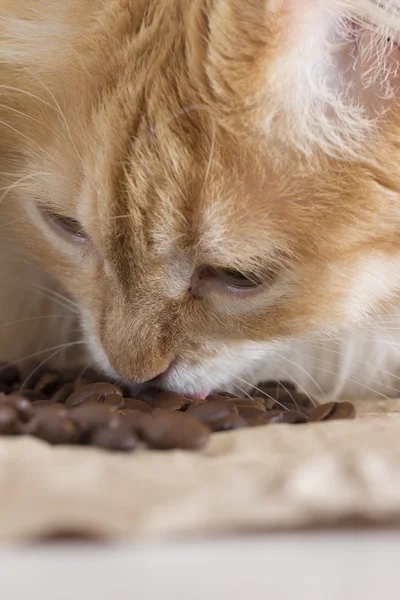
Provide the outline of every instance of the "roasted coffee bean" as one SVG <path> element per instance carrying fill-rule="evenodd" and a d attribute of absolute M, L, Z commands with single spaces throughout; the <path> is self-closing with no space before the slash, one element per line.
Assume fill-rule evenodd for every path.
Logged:
<path fill-rule="evenodd" d="M 45 413 L 38 415 L 29 423 L 25 427 L 26 432 L 33 436 L 41 439 L 53 445 L 66 444 L 73 444 L 78 442 L 80 435 L 79 427 L 70 419 L 54 414 Z"/>
<path fill-rule="evenodd" d="M 15 365 L 4 363 L 0 363 L 0 381 L 7 385 L 11 386 L 16 383 L 20 382 L 21 378 L 19 370 Z"/>
<path fill-rule="evenodd" d="M 325 403 L 320 405 L 314 409 L 311 413 L 308 418 L 309 422 L 314 422 L 327 420 L 331 415 L 335 411 L 337 403 L 335 402 Z"/>
<path fill-rule="evenodd" d="M 256 407 L 248 406 L 241 406 L 243 407 L 238 407 L 239 415 L 246 420 L 249 419 L 255 418 L 264 414 L 266 411 L 264 407 L 261 409 Z"/>
<path fill-rule="evenodd" d="M 34 408 L 50 406 L 53 406 L 54 404 L 55 403 L 51 400 L 47 398 L 46 399 L 42 399 L 36 400 L 33 401 L 32 404 Z"/>
<path fill-rule="evenodd" d="M 356 411 L 355 407 L 352 403 L 348 402 L 339 402 L 333 412 L 328 418 L 328 420 L 347 419 L 351 419 L 355 418 Z"/>
<path fill-rule="evenodd" d="M 19 427 L 18 413 L 16 408 L 6 404 L 0 404 L 0 435 L 12 435 L 18 433 Z"/>
<path fill-rule="evenodd" d="M 96 393 L 84 398 L 78 406 L 88 405 L 92 404 L 99 405 L 104 405 L 108 406 L 110 410 L 115 411 L 125 408 L 125 399 L 121 396 L 114 394 L 103 396 L 102 394 Z"/>
<path fill-rule="evenodd" d="M 110 394 L 105 396 L 101 394 L 93 394 L 83 400 L 81 404 L 86 404 L 91 402 L 108 406 L 112 409 L 117 410 L 123 409 L 125 406 L 125 399 L 120 395 L 114 394 Z"/>
<path fill-rule="evenodd" d="M 151 448 L 167 450 L 168 449 L 198 449 L 204 446 L 208 440 L 210 433 L 210 428 L 200 422 L 188 414 L 175 411 L 158 410 L 150 415 L 143 414 L 139 430 L 142 438 Z"/>
<path fill-rule="evenodd" d="M 0 393 L 3 393 L 8 394 L 12 391 L 11 386 L 4 382 L 0 381 Z"/>
<path fill-rule="evenodd" d="M 238 414 L 236 407 L 228 400 L 218 396 L 211 396 L 215 399 L 196 405 L 190 405 L 186 411 L 187 414 L 195 418 L 199 421 L 208 425 L 212 428 L 214 423 L 217 423 L 223 419 L 233 414 Z"/>
<path fill-rule="evenodd" d="M 79 405 L 84 399 L 92 395 L 97 394 L 102 396 L 113 395 L 117 395 L 122 396 L 122 391 L 118 386 L 111 383 L 103 382 L 93 383 L 79 388 L 69 396 L 65 403 L 68 408 L 72 408 Z"/>
<path fill-rule="evenodd" d="M 85 435 L 96 429 L 105 427 L 116 428 L 121 423 L 121 417 L 108 406 L 101 404 L 96 404 L 92 404 L 78 405 L 69 411 L 68 416 L 72 421 L 78 425 L 82 432 Z"/>
<path fill-rule="evenodd" d="M 253 398 L 230 398 L 227 400 L 239 409 L 240 407 L 249 406 L 254 408 L 258 408 L 262 410 L 265 410 L 265 405 L 257 399 Z"/>
<path fill-rule="evenodd" d="M 41 392 L 39 392 L 29 389 L 25 388 L 21 390 L 20 389 L 20 394 L 24 396 L 26 398 L 33 402 L 41 400 L 48 400 L 47 396 Z"/>
<path fill-rule="evenodd" d="M 311 398 L 304 394 L 296 392 L 291 392 L 291 390 L 288 394 L 280 395 L 277 400 L 277 404 L 286 406 L 287 405 L 294 405 L 300 408 L 315 409 L 316 404 Z"/>
<path fill-rule="evenodd" d="M 97 372 L 92 369 L 86 369 L 74 379 L 73 383 L 76 389 L 83 386 L 83 385 L 87 385 L 91 383 L 95 383 L 100 382 L 104 380 Z"/>
<path fill-rule="evenodd" d="M 302 406 L 288 402 L 283 402 L 279 404 L 275 403 L 274 409 L 281 410 L 288 410 L 299 411 L 307 415 L 311 414 L 311 413 L 314 409 L 314 407 L 311 408 Z"/>
<path fill-rule="evenodd" d="M 296 393 L 294 389 L 290 388 L 285 389 L 285 388 L 278 385 L 273 386 L 259 385 L 252 395 L 257 397 L 262 396 L 266 398 L 273 399 L 279 401 L 283 398 L 289 397 L 295 393 Z"/>
<path fill-rule="evenodd" d="M 190 404 L 190 400 L 179 394 L 171 392 L 164 392 L 154 397 L 150 402 L 155 409 L 162 409 L 174 411 L 182 409 Z"/>
<path fill-rule="evenodd" d="M 71 383 L 65 383 L 52 395 L 51 399 L 53 402 L 60 403 L 64 403 L 69 396 L 75 391 L 75 386 Z"/>
<path fill-rule="evenodd" d="M 150 413 L 146 412 L 137 410 L 126 409 L 122 409 L 124 410 L 118 411 L 118 414 L 121 415 L 122 423 L 121 423 L 124 427 L 129 429 L 135 432 L 139 432 L 141 424 L 143 421 L 143 419 L 148 417 Z"/>
<path fill-rule="evenodd" d="M 287 411 L 283 411 L 282 414 L 282 421 L 283 423 L 292 424 L 297 424 L 306 423 L 308 420 L 307 416 L 303 413 L 297 410 L 291 410 Z"/>
<path fill-rule="evenodd" d="M 223 398 L 234 399 L 241 399 L 235 394 L 234 394 L 227 392 L 223 391 L 219 391 L 215 393 L 217 394 L 215 395 L 222 396 Z"/>
<path fill-rule="evenodd" d="M 107 449 L 121 451 L 132 451 L 137 447 L 139 440 L 135 433 L 122 425 L 114 429 L 104 428 L 95 430 L 91 435 L 89 439 L 89 443 L 94 446 Z"/>
<path fill-rule="evenodd" d="M 277 405 L 274 399 L 270 398 L 266 396 L 260 396 L 253 396 L 253 400 L 258 402 L 262 404 L 265 408 L 267 410 L 273 410 L 275 409 Z"/>
<path fill-rule="evenodd" d="M 124 399 L 125 403 L 125 406 L 123 410 L 127 409 L 130 410 L 137 410 L 143 412 L 151 412 L 152 408 L 149 404 L 145 402 L 138 399 L 132 398 L 126 398 Z"/>
<path fill-rule="evenodd" d="M 274 380 L 268 380 L 266 381 L 260 382 L 256 387 L 261 389 L 262 388 L 269 388 L 274 389 L 272 388 L 279 389 L 277 390 L 282 389 L 283 391 L 290 390 L 296 391 L 296 386 L 292 383 L 288 381 L 282 380 L 278 381 Z"/>
<path fill-rule="evenodd" d="M 139 399 L 151 405 L 153 401 L 158 394 L 163 393 L 163 389 L 155 387 L 150 387 L 144 389 L 136 394 L 135 393 L 135 398 Z"/>
<path fill-rule="evenodd" d="M 241 417 L 237 414 L 232 413 L 222 418 L 218 421 L 212 423 L 212 431 L 217 432 L 233 430 L 242 428 L 246 426 L 246 421 Z"/>
<path fill-rule="evenodd" d="M 247 426 L 253 427 L 265 425 L 275 423 L 282 423 L 282 415 L 283 415 L 282 411 L 275 410 L 273 411 L 266 411 L 258 416 L 247 420 Z"/>
<path fill-rule="evenodd" d="M 54 394 L 61 384 L 62 378 L 60 374 L 54 373 L 46 373 L 48 374 L 43 374 L 40 378 L 36 383 L 34 387 L 34 391 L 41 392 L 46 395 L 50 395 Z"/>
<path fill-rule="evenodd" d="M 0 397 L 0 405 L 6 405 L 10 406 L 16 410 L 19 418 L 22 422 L 27 422 L 34 414 L 34 409 L 32 403 L 26 398 L 23 396 L 14 394 L 12 395 L 4 396 Z"/>
<path fill-rule="evenodd" d="M 44 416 L 48 414 L 66 417 L 68 413 L 68 409 L 64 405 L 50 401 L 37 401 L 32 404 L 33 409 L 35 415 L 39 414 Z"/>

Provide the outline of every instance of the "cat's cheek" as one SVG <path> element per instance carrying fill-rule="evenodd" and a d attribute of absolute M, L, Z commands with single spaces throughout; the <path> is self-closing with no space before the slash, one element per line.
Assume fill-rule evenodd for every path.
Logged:
<path fill-rule="evenodd" d="M 106 354 L 98 340 L 97 336 L 95 333 L 95 326 L 89 310 L 81 307 L 81 325 L 84 335 L 84 340 L 87 346 L 90 355 L 93 359 L 97 367 L 105 374 L 111 378 L 118 379 L 119 377 L 111 365 Z"/>

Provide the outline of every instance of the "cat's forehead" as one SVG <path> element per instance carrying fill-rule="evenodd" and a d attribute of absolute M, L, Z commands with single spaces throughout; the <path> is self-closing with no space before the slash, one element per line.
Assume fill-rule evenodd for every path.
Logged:
<path fill-rule="evenodd" d="M 284 202 L 283 193 L 285 186 L 278 177 L 268 176 L 268 170 L 260 168 L 259 162 L 247 152 L 222 143 L 220 139 L 223 133 L 219 132 L 214 141 L 210 139 L 207 132 L 196 148 L 188 147 L 184 138 L 163 131 L 164 140 L 153 138 L 147 147 L 143 141 L 132 145 L 130 162 L 123 175 L 123 182 L 119 184 L 109 208 L 110 236 L 116 247 L 122 243 L 133 248 L 133 252 L 141 252 L 144 260 L 158 259 L 179 253 L 188 253 L 201 262 L 223 262 L 229 264 L 238 259 L 268 252 L 281 233 L 275 227 L 273 214 L 278 206 Z"/>

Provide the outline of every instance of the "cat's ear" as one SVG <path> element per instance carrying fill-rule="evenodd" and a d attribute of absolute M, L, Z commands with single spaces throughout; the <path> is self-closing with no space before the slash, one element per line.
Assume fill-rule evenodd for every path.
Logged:
<path fill-rule="evenodd" d="M 239 130 L 244 125 L 266 133 L 270 145 L 276 141 L 278 146 L 289 144 L 307 154 L 314 154 L 315 149 L 334 155 L 358 152 L 375 126 L 377 117 L 386 113 L 397 100 L 400 79 L 397 58 L 396 31 L 400 31 L 400 18 L 389 14 L 385 3 L 376 4 L 375 0 L 272 0 L 214 0 L 208 16 L 207 74 L 217 111 L 222 114 L 227 124 Z M 390 28 L 389 23 L 395 23 L 397 28 Z M 400 9 L 400 0 L 394 2 Z M 366 34 L 359 28 L 366 27 Z"/>
<path fill-rule="evenodd" d="M 207 70 L 216 95 L 227 103 L 232 102 L 237 104 L 238 100 L 242 100 L 247 104 L 253 102 L 263 94 L 267 71 L 280 50 L 285 38 L 284 34 L 285 26 L 289 27 L 290 17 L 283 8 L 284 3 L 279 0 L 216 0 L 208 16 L 208 29 Z"/>
<path fill-rule="evenodd" d="M 266 132 L 269 140 L 287 141 L 307 152 L 312 139 L 324 143 L 328 135 L 337 138 L 333 125 L 326 119 L 325 108 L 332 105 L 332 92 L 323 80 L 327 75 L 331 49 L 327 43 L 333 18 L 317 0 L 215 0 L 209 14 L 208 28 L 207 73 L 216 108 L 230 126 L 240 129 L 243 125 Z"/>

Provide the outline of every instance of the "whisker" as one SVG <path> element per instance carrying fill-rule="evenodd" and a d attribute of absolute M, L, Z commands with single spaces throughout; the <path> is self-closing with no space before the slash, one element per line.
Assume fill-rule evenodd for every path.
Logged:
<path fill-rule="evenodd" d="M 85 372 L 90 368 L 91 364 L 90 361 L 84 368 L 79 375 L 79 376 L 76 381 L 76 385 L 75 389 L 77 389 L 79 386 L 83 376 L 84 376 Z"/>
<path fill-rule="evenodd" d="M 27 383 L 36 372 L 45 364 L 55 356 L 60 353 L 66 348 L 75 345 L 85 343 L 81 341 L 75 341 L 77 342 L 73 342 L 65 344 L 64 344 L 58 349 L 48 357 L 42 361 L 39 365 L 35 367 L 21 385 L 21 386 L 20 390 L 24 389 Z M 51 349 L 46 349 L 49 350 Z"/>
<path fill-rule="evenodd" d="M 11 365 L 17 365 L 26 360 L 28 360 L 49 351 L 74 345 L 86 344 L 83 340 L 81 341 L 70 342 L 63 344 L 54 346 L 43 349 L 30 354 L 19 359 L 9 363 Z"/>
<path fill-rule="evenodd" d="M 277 355 L 284 360 L 288 362 L 301 370 L 314 384 L 319 390 L 324 398 L 327 402 L 326 394 L 318 383 L 307 371 L 307 370 L 302 367 L 286 357 L 282 354 L 278 352 Z"/>
<path fill-rule="evenodd" d="M 237 388 L 246 396 L 250 399 L 252 400 L 252 399 L 251 395 L 247 393 L 244 389 L 239 386 L 238 384 L 234 383 L 233 385 Z"/>
<path fill-rule="evenodd" d="M 29 322 L 35 320 L 47 319 L 66 318 L 71 318 L 71 317 L 70 313 L 69 315 L 53 315 L 37 316 L 19 319 L 3 324 L 0 325 L 0 329 L 6 327 L 14 325 L 25 322 Z"/>
<path fill-rule="evenodd" d="M 386 395 L 379 392 L 375 389 L 368 386 L 350 377 L 346 379 L 372 392 L 381 396 L 385 399 L 389 399 Z M 328 373 L 333 375 L 337 375 L 337 372 L 325 368 L 315 367 L 323 372 Z M 323 359 L 318 359 L 317 357 L 313 357 L 309 356 L 308 358 L 317 362 L 324 362 L 329 364 L 328 361 L 323 361 Z M 399 392 L 394 388 L 386 384 L 382 384 L 384 385 L 394 392 Z M 357 372 L 354 373 L 360 377 L 363 377 L 363 375 Z"/>
<path fill-rule="evenodd" d="M 0 198 L 0 203 L 2 203 L 4 199 L 10 192 L 13 189 L 20 186 L 24 181 L 33 177 L 39 176 L 42 175 L 51 175 L 50 173 L 44 172 L 40 172 L 38 173 L 37 173 L 26 175 L 22 177 L 10 185 L 6 187 L 4 192 Z"/>
<path fill-rule="evenodd" d="M 43 296 L 51 300 L 60 306 L 70 311 L 80 317 L 79 305 L 71 300 L 48 287 L 34 282 L 27 281 L 23 279 L 8 274 L 7 277 L 12 280 L 15 281 L 35 290 L 46 292 L 48 294 Z"/>
<path fill-rule="evenodd" d="M 262 395 L 267 397 L 283 408 L 284 410 L 288 410 L 288 408 L 286 407 L 272 396 L 262 390 L 253 384 L 252 384 L 237 376 L 233 376 L 235 380 L 236 379 L 256 390 Z"/>
<path fill-rule="evenodd" d="M 64 113 L 61 108 L 56 98 L 51 90 L 41 79 L 36 76 L 32 77 L 37 80 L 49 94 L 53 101 L 55 106 L 57 107 L 57 110 L 62 119 L 72 145 L 80 162 L 83 162 L 83 159 L 79 152 L 75 143 L 67 120 Z"/>
<path fill-rule="evenodd" d="M 35 147 L 41 152 L 42 148 L 27 136 L 23 133 L 11 125 L 1 120 L 0 121 L 0 125 L 1 125 L 13 131 L 20 136 L 26 140 Z"/>

